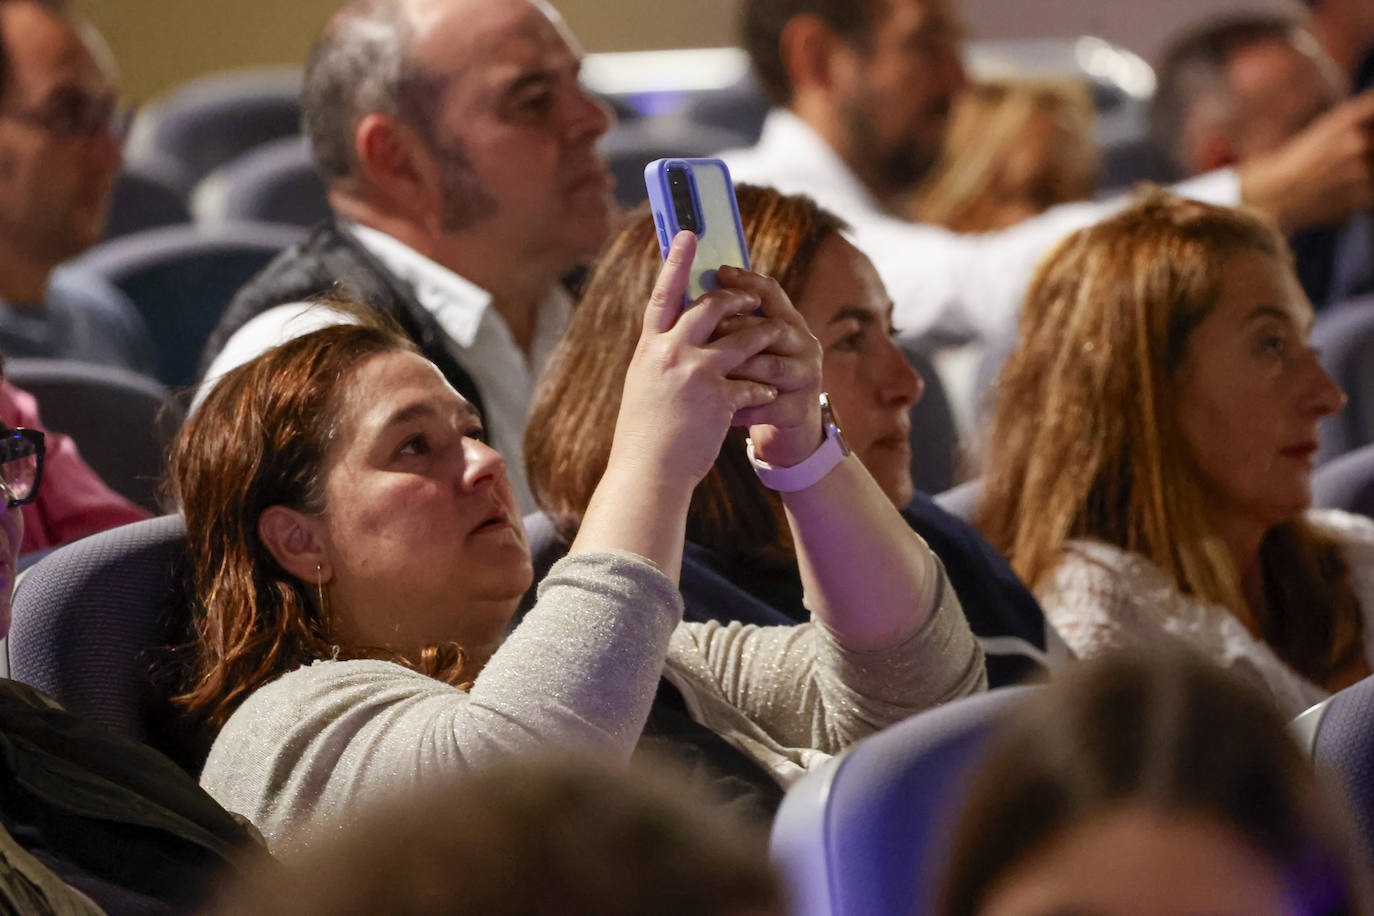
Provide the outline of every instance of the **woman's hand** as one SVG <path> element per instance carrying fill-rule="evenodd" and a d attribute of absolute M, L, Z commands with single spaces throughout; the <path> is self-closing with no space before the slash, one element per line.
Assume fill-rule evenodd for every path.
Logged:
<path fill-rule="evenodd" d="M 725 321 L 736 316 L 747 316 L 759 310 L 779 311 L 778 304 L 766 302 L 761 279 L 749 274 L 750 282 L 738 282 L 703 296 L 685 310 L 681 304 L 696 247 L 696 237 L 686 230 L 675 237 L 645 312 L 641 335 L 627 371 L 611 454 L 611 464 L 652 470 L 668 482 L 684 482 L 692 488 L 712 467 L 729 427 L 740 417 L 776 404 L 791 381 L 789 373 L 776 371 L 783 359 L 758 355 L 787 339 L 786 323 L 774 319 Z M 781 400 L 791 401 L 790 390 Z"/>
<path fill-rule="evenodd" d="M 742 283 L 707 294 L 686 310 L 681 307 L 697 239 L 690 231 L 675 237 L 645 312 L 641 335 L 627 372 L 607 469 L 590 501 L 571 552 L 613 549 L 634 552 L 656 564 L 670 579 L 677 580 L 683 552 L 686 517 L 694 487 L 711 468 L 732 422 L 779 400 L 777 381 L 758 380 L 781 375 L 758 363 L 749 369 L 751 360 L 790 334 L 785 324 L 765 315 L 779 307 Z M 730 317 L 751 316 L 724 324 Z"/>
<path fill-rule="evenodd" d="M 801 463 L 820 446 L 822 433 L 818 397 L 822 388 L 822 347 L 777 281 L 738 268 L 721 267 L 719 274 L 722 287 L 751 294 L 759 300 L 761 317 L 752 319 L 771 323 L 779 328 L 778 338 L 762 352 L 746 360 L 732 373 L 737 377 L 767 384 L 776 389 L 777 397 L 768 405 L 744 408 L 735 415 L 734 424 L 749 426 L 756 456 L 769 464 L 786 468 Z M 726 322 L 727 327 L 746 324 L 751 318 Z"/>

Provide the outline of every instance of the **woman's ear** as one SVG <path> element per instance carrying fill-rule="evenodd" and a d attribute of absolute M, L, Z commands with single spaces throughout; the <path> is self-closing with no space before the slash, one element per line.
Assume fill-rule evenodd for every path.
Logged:
<path fill-rule="evenodd" d="M 332 578 L 332 564 L 326 548 L 322 519 L 281 505 L 273 505 L 264 510 L 259 518 L 257 528 L 259 537 L 267 549 L 287 572 L 303 582 L 310 583 L 325 582 Z"/>

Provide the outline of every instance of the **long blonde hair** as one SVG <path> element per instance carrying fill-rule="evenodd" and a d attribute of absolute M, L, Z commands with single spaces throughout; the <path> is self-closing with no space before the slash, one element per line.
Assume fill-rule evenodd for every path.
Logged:
<path fill-rule="evenodd" d="M 1060 203 L 1091 197 L 1100 162 L 1100 152 L 1092 132 L 1094 114 L 1086 89 L 1068 82 L 1004 80 L 978 83 L 962 95 L 956 107 L 939 162 L 917 192 L 912 211 L 913 218 L 964 232 L 999 230 Z"/>
<path fill-rule="evenodd" d="M 978 526 L 1032 588 L 1057 564 L 1069 539 L 1093 538 L 1145 556 L 1172 578 L 1182 592 L 1226 606 L 1246 620 L 1255 613 L 1244 599 L 1235 562 L 1204 513 L 1200 480 L 1172 413 L 1178 370 L 1191 332 L 1207 317 L 1219 299 L 1223 268 L 1235 255 L 1253 252 L 1292 262 L 1287 246 L 1274 227 L 1251 213 L 1189 201 L 1155 190 L 1115 217 L 1070 235 L 1044 260 L 1032 281 L 1021 320 L 1018 345 L 999 378 Z M 1255 621 L 1262 635 L 1293 666 L 1319 683 L 1353 659 L 1360 649 L 1360 617 L 1337 549 L 1298 519 L 1271 530 L 1260 549 L 1270 610 Z"/>

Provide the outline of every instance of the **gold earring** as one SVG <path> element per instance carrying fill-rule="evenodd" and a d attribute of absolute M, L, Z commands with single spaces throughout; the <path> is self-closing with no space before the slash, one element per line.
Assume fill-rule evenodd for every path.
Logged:
<path fill-rule="evenodd" d="M 323 587 L 323 570 L 321 564 L 317 564 L 317 589 L 318 603 L 317 608 L 321 626 L 327 630 L 329 617 L 327 601 Z"/>

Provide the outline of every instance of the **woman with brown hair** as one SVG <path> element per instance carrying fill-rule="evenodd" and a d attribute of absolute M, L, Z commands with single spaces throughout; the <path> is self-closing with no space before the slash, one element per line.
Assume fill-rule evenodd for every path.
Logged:
<path fill-rule="evenodd" d="M 695 239 L 681 233 L 646 307 L 605 472 L 570 551 L 540 584 L 540 600 L 507 637 L 507 626 L 532 577 L 529 548 L 501 457 L 484 443 L 477 413 L 402 336 L 366 325 L 337 325 L 289 341 L 225 375 L 181 431 L 171 463 L 176 495 L 186 519 L 199 613 L 184 706 L 222 726 L 200 777 L 211 794 L 261 828 L 274 852 L 300 848 L 315 828 L 348 820 L 365 801 L 408 795 L 431 783 L 539 751 L 622 763 L 636 746 L 662 676 L 682 695 L 695 721 L 740 747 L 768 776 L 783 784 L 859 737 L 916 710 L 982 687 L 982 658 L 936 561 L 904 525 L 862 465 L 841 455 L 824 477 L 789 494 L 786 505 L 819 626 L 781 629 L 682 624 L 677 582 L 688 502 L 731 424 L 747 424 L 759 459 L 787 469 L 835 454 L 835 434 L 821 427 L 819 350 L 777 284 L 746 271 L 722 269 L 722 288 L 681 309 Z M 864 545 L 863 562 L 851 563 L 835 544 Z"/>
<path fill-rule="evenodd" d="M 1327 798 L 1265 695 L 1188 652 L 1117 653 L 1074 668 L 1009 715 L 973 776 L 953 839 L 942 916 L 1039 916 L 1056 912 L 1123 916 L 1209 913 L 1218 916 L 1308 916 L 1367 913 L 1368 869 L 1334 799 Z"/>
<path fill-rule="evenodd" d="M 904 518 L 942 560 L 975 633 L 983 640 L 994 687 L 1044 671 L 1045 621 L 1029 592 L 975 531 L 914 490 L 910 470 L 910 407 L 921 395 L 922 383 L 892 339 L 892 303 L 868 259 L 843 237 L 844 223 L 808 198 L 741 184 L 736 195 L 753 268 L 776 279 L 823 347 L 822 380 L 850 447 Z M 548 521 L 530 517 L 536 563 L 561 554 L 577 531 L 609 458 L 613 422 L 621 408 L 622 380 L 632 358 L 643 299 L 660 264 L 654 221 L 645 207 L 628 215 L 594 270 L 567 331 L 536 388 L 525 443 L 527 478 Z M 808 620 L 795 548 L 783 519 L 783 500 L 760 482 L 747 454 L 743 429 L 732 431 L 691 500 L 682 583 L 688 618 L 783 624 Z"/>
<path fill-rule="evenodd" d="M 1181 638 L 1217 662 L 1264 683 L 1282 709 L 1293 714 L 1368 673 L 1374 649 L 1365 616 L 1374 605 L 1374 523 L 1342 513 L 1310 511 L 1310 477 L 1319 419 L 1340 409 L 1345 399 L 1306 341 L 1313 314 L 1294 277 L 1289 250 L 1274 227 L 1249 213 L 1199 204 L 1156 191 L 1110 220 L 1071 235 L 1042 265 L 1027 296 L 1017 347 L 1000 378 L 978 524 L 1037 593 L 1051 622 L 1080 657 L 1164 638 Z"/>

